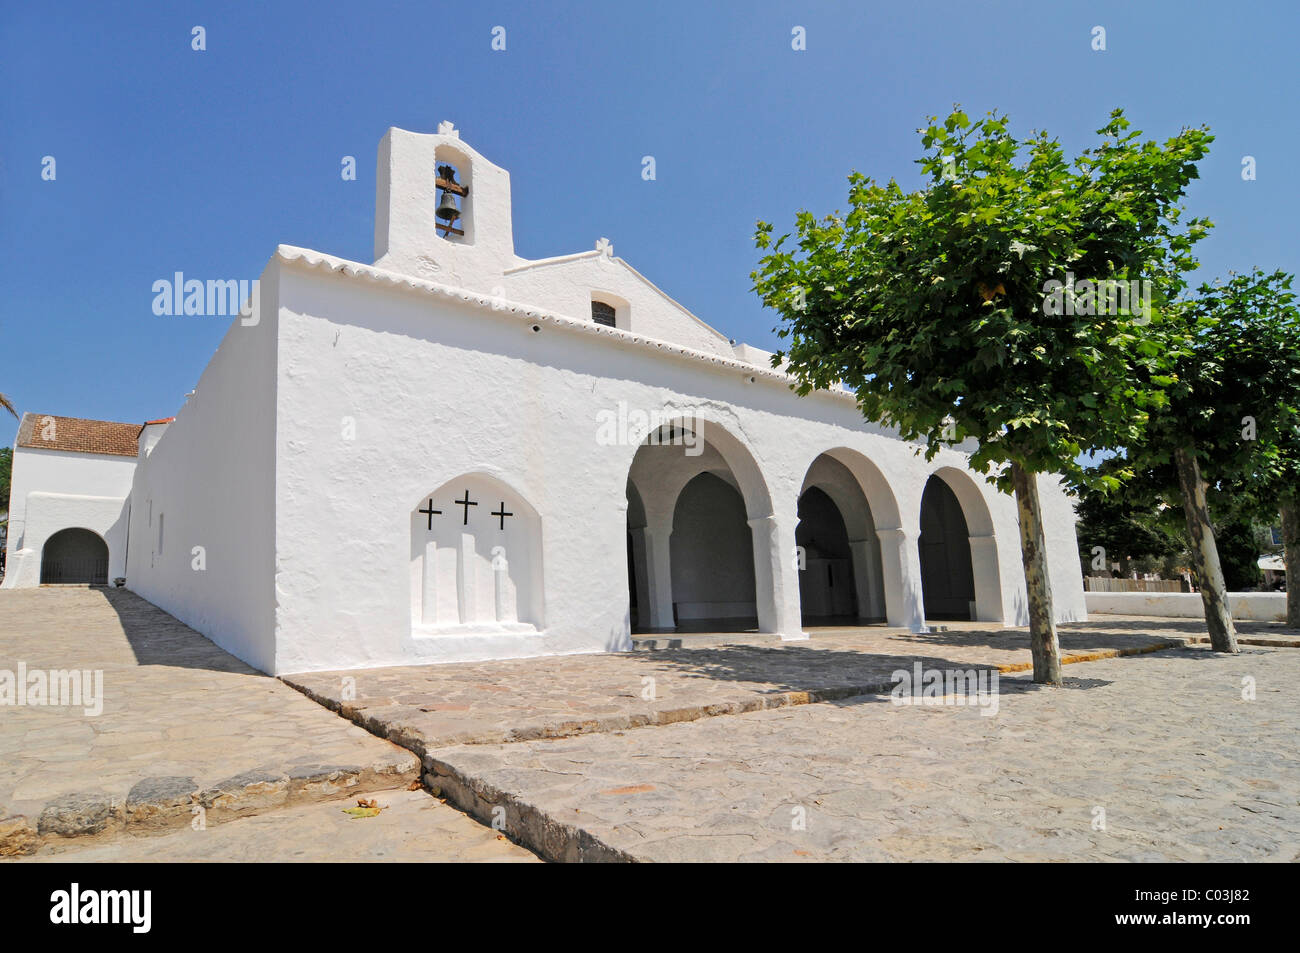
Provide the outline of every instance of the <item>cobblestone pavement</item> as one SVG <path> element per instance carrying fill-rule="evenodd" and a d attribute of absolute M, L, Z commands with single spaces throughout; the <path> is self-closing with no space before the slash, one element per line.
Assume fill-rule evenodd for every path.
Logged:
<path fill-rule="evenodd" d="M 27 851 L 50 838 L 115 834 L 124 829 L 189 826 L 194 804 L 203 807 L 209 827 L 230 818 L 292 802 L 399 786 L 419 776 L 415 756 L 333 715 L 275 679 L 259 674 L 180 622 L 126 590 L 58 589 L 0 591 L 0 670 L 16 673 L 21 662 L 28 670 L 102 670 L 103 714 L 88 716 L 82 707 L 0 706 L 0 856 Z"/>
<path fill-rule="evenodd" d="M 743 860 L 886 859 L 1300 859 L 1297 755 L 1299 650 L 1249 647 L 1233 659 L 1190 645 L 1205 636 L 1199 621 L 1105 616 L 1060 629 L 1067 667 L 1068 688 L 1042 689 L 1005 675 L 996 718 L 965 707 L 899 707 L 887 703 L 892 671 L 913 667 L 1021 671 L 1029 665 L 1026 632 L 979 624 L 921 634 L 883 627 L 817 630 L 808 642 L 782 642 L 754 634 L 682 636 L 681 646 L 628 653 L 301 675 L 286 680 L 368 729 L 338 718 L 281 682 L 259 674 L 129 591 L 46 589 L 0 593 L 0 670 L 87 669 L 104 672 L 104 712 L 95 718 L 68 707 L 0 707 L 0 856 L 38 851 L 34 859 L 536 859 L 423 791 L 404 791 L 423 757 L 426 785 L 487 823 L 503 808 L 510 835 L 548 859 Z M 340 811 L 356 794 L 383 790 L 392 807 L 378 817 L 353 821 Z M 1277 625 L 1243 623 L 1243 642 L 1294 644 L 1297 633 Z M 1257 679 L 1257 700 L 1242 701 L 1242 677 Z M 205 812 L 207 831 L 189 830 L 195 804 Z M 355 678 L 356 698 L 343 699 L 344 676 Z"/>
<path fill-rule="evenodd" d="M 1021 676 L 1001 679 L 1000 705 L 992 718 L 971 707 L 907 707 L 872 696 L 660 727 L 513 744 L 457 746 L 427 756 L 431 783 L 482 817 L 504 805 L 507 829 L 552 859 L 630 859 L 660 861 L 965 860 L 1042 861 L 1089 860 L 1169 861 L 1300 860 L 1300 687 L 1300 650 L 1250 647 L 1234 658 L 1196 647 L 1067 667 L 1065 688 L 1039 688 Z M 1255 679 L 1256 700 L 1243 700 L 1243 678 Z"/>
<path fill-rule="evenodd" d="M 295 805 L 199 831 L 188 828 L 167 833 L 126 835 L 107 843 L 66 842 L 46 847 L 28 860 L 36 862 L 173 862 L 186 861 L 241 862 L 285 861 L 294 862 L 539 862 L 535 855 L 423 791 L 391 790 L 366 795 L 387 808 L 375 817 L 351 818 L 342 808 L 354 806 L 356 799 Z"/>
<path fill-rule="evenodd" d="M 783 642 L 770 636 L 681 636 L 682 647 L 617 654 L 582 655 L 464 664 L 446 664 L 286 675 L 285 681 L 383 737 L 389 738 L 421 755 L 434 748 L 452 744 L 509 742 L 614 730 L 847 697 L 890 685 L 892 671 L 920 662 L 934 668 L 985 666 L 1007 672 L 1031 668 L 1027 631 L 982 624 L 922 634 L 884 627 L 815 630 L 810 640 Z M 1140 653 L 1205 637 L 1204 625 L 1195 621 L 1105 616 L 1091 622 L 1060 626 L 1061 647 L 1067 659 L 1084 660 L 1116 653 Z M 1293 638 L 1300 634 L 1268 623 L 1244 623 L 1241 633 L 1264 639 Z M 356 694 L 345 699 L 345 685 Z"/>

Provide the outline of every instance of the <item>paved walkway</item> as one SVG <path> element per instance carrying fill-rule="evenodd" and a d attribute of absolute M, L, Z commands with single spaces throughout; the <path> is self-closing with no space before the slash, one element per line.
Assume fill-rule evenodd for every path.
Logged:
<path fill-rule="evenodd" d="M 984 667 L 1012 673 L 1032 667 L 1027 630 L 976 625 L 922 634 L 884 627 L 815 630 L 810 640 L 787 642 L 768 636 L 682 636 L 659 641 L 680 642 L 682 647 L 618 654 L 579 655 L 482 663 L 431 665 L 287 675 L 284 680 L 367 728 L 420 754 L 450 744 L 510 742 L 618 730 L 848 697 L 889 688 L 894 670 L 909 669 L 917 661 L 930 668 Z M 1095 621 L 1059 627 L 1065 660 L 1081 661 L 1123 653 L 1143 653 L 1205 637 L 1205 628 L 1194 621 L 1100 617 Z M 1264 623 L 1246 623 L 1241 631 L 1267 639 L 1291 637 L 1297 633 Z"/>
<path fill-rule="evenodd" d="M 540 862 L 534 854 L 511 842 L 502 835 L 421 791 L 395 790 L 367 794 L 367 798 L 387 807 L 376 817 L 352 818 L 342 808 L 355 806 L 355 799 L 290 806 L 200 831 L 188 828 L 170 833 L 127 835 L 106 843 L 65 842 L 46 847 L 28 860 L 36 862 L 262 862 L 267 861 L 349 863 L 380 862 Z"/>
<path fill-rule="evenodd" d="M 69 836 L 110 836 L 127 828 L 189 827 L 195 804 L 203 808 L 209 828 L 231 818 L 284 805 L 400 786 L 418 776 L 418 760 L 409 753 L 335 716 L 277 680 L 257 673 L 180 622 L 126 590 L 59 589 L 0 591 L 0 672 L 80 669 L 102 672 L 102 714 L 86 715 L 85 706 L 0 705 L 0 855 L 34 849 L 40 842 Z"/>
<path fill-rule="evenodd" d="M 421 774 L 427 787 L 487 823 L 502 815 L 511 836 L 543 857 L 556 860 L 1064 859 L 1300 859 L 1300 766 L 1296 752 L 1300 650 L 1250 647 L 1231 659 L 1197 646 L 1205 628 L 1194 620 L 1106 617 L 1060 629 L 1069 668 L 1064 689 L 1041 689 L 1012 674 L 1030 667 L 1026 633 L 981 624 L 922 634 L 884 628 L 817 630 L 810 641 L 785 643 L 754 634 L 684 636 L 676 649 L 656 641 L 633 653 L 299 675 L 284 682 L 258 674 L 129 591 L 47 590 L 0 592 L 0 671 L 86 669 L 103 674 L 103 713 L 89 716 L 80 707 L 0 706 L 0 854 L 36 853 L 34 859 L 529 860 L 532 855 L 406 782 Z M 922 667 L 1003 672 L 996 717 L 965 707 L 901 707 L 888 704 L 893 671 Z M 1243 643 L 1294 644 L 1296 632 L 1263 623 L 1243 623 Z M 376 790 L 391 806 L 378 817 L 352 821 L 341 808 Z M 1255 679 L 1256 699 L 1241 699 L 1246 676 Z M 342 719 L 300 695 L 303 691 L 345 715 Z M 208 829 L 189 829 L 197 806 Z"/>
<path fill-rule="evenodd" d="M 431 782 L 483 816 L 504 806 L 507 828 L 553 859 L 680 861 L 953 860 L 1048 861 L 1300 861 L 1300 702 L 1300 650 L 1248 649 L 1235 658 L 1191 648 L 1069 667 L 1064 689 L 1038 688 L 1021 677 L 1002 679 L 998 714 L 987 718 L 971 707 L 906 707 L 876 695 L 663 727 L 512 744 L 458 746 L 433 752 Z M 1256 700 L 1242 700 L 1243 677 L 1255 678 Z"/>

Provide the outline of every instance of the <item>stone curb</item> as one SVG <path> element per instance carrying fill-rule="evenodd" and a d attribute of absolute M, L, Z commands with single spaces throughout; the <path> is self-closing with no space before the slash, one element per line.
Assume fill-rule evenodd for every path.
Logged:
<path fill-rule="evenodd" d="M 150 833 L 188 827 L 201 815 L 204 825 L 221 823 L 287 805 L 326 801 L 352 794 L 363 794 L 407 784 L 419 778 L 419 761 L 405 753 L 400 762 L 364 766 L 297 763 L 282 771 L 276 769 L 248 771 L 202 787 L 191 778 L 170 776 L 144 778 L 136 783 L 125 797 L 92 791 L 64 795 L 47 804 L 35 819 L 28 816 L 5 817 L 0 809 L 0 858 L 34 853 L 46 843 L 86 838 L 105 839 L 125 833 Z"/>
<path fill-rule="evenodd" d="M 1250 637 L 1239 637 L 1236 642 L 1240 645 L 1244 645 L 1283 648 L 1300 648 L 1300 639 L 1285 639 Z M 1191 644 L 1210 644 L 1210 639 L 1206 636 L 1190 636 L 1185 641 Z"/>
<path fill-rule="evenodd" d="M 637 862 L 635 857 L 605 843 L 581 827 L 560 822 L 544 811 L 481 779 L 467 774 L 436 758 L 430 757 L 425 762 L 424 785 L 435 797 L 439 797 L 487 826 L 494 826 L 516 843 L 532 851 L 548 861 L 566 863 L 620 863 Z"/>
<path fill-rule="evenodd" d="M 1105 649 L 1092 652 L 1063 655 L 1061 659 L 1062 665 L 1084 662 L 1103 660 L 1151 653 L 1171 649 L 1185 647 L 1189 640 L 1177 639 L 1140 646 L 1117 649 Z M 1033 670 L 1033 662 L 1012 663 L 996 666 L 1000 674 L 1007 674 Z"/>

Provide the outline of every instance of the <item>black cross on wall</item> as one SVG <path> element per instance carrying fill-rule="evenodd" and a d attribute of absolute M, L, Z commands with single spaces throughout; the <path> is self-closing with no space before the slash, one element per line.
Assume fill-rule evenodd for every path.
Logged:
<path fill-rule="evenodd" d="M 504 530 L 504 518 L 508 516 L 513 516 L 514 514 L 510 512 L 504 511 L 504 502 L 502 501 L 499 505 L 499 511 L 493 511 L 490 515 L 496 516 L 500 518 L 500 524 L 499 529 Z"/>
<path fill-rule="evenodd" d="M 469 500 L 468 490 L 466 490 L 464 500 L 454 501 L 456 505 L 463 505 L 464 516 L 463 525 L 467 525 L 468 521 L 468 507 L 478 505 L 478 503 Z"/>
<path fill-rule="evenodd" d="M 416 511 L 423 514 L 427 514 L 427 529 L 431 530 L 432 520 L 432 515 L 441 515 L 442 511 L 438 510 L 432 508 L 432 500 L 430 498 L 426 505 L 426 508 L 422 508 Z"/>

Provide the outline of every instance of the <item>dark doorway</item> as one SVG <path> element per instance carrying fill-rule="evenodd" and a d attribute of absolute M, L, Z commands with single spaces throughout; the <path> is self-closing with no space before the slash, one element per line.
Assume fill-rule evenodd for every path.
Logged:
<path fill-rule="evenodd" d="M 41 584 L 76 584 L 107 585 L 108 549 L 103 539 L 92 531 L 80 528 L 72 528 L 59 531 L 48 538 L 43 548 L 40 580 Z"/>
<path fill-rule="evenodd" d="M 676 501 L 670 546 L 671 582 L 678 631 L 742 631 L 757 626 L 756 592 L 752 534 L 748 525 L 744 499 L 734 486 L 713 473 L 704 472 L 689 480 Z"/>
<path fill-rule="evenodd" d="M 821 489 L 812 486 L 799 499 L 796 541 L 803 555 L 800 574 L 801 617 L 804 623 L 812 625 L 859 624 L 857 595 L 855 591 L 851 550 L 843 517 L 834 501 Z"/>
<path fill-rule="evenodd" d="M 960 503 L 948 484 L 940 477 L 932 476 L 926 484 L 921 505 L 921 531 L 919 543 L 924 609 L 927 619 L 968 621 L 974 618 L 972 609 L 975 598 L 968 528 Z"/>

